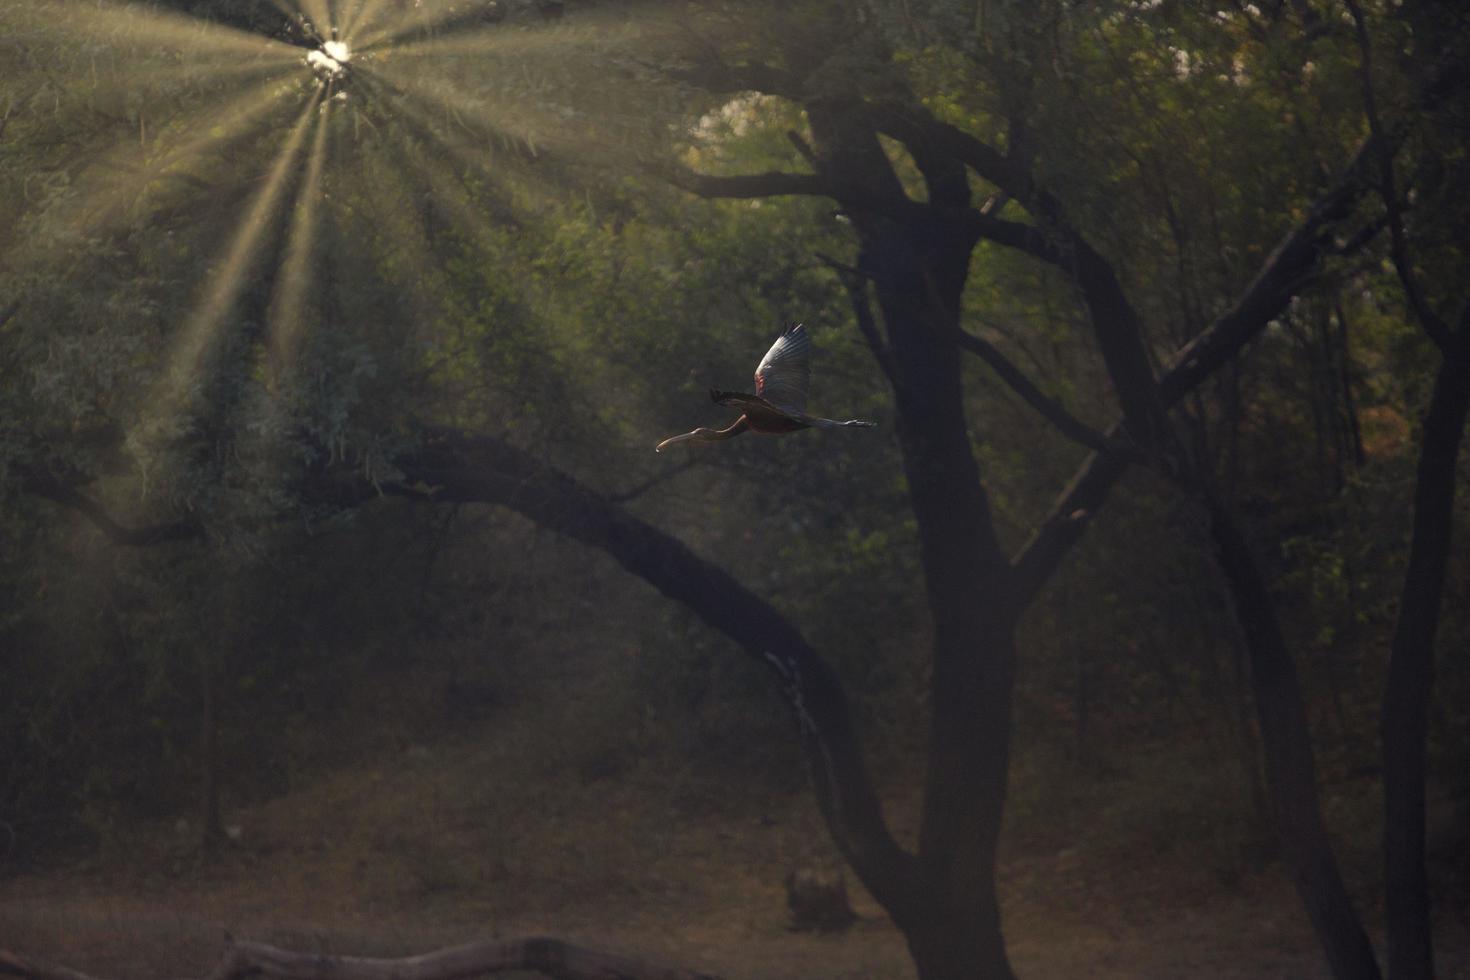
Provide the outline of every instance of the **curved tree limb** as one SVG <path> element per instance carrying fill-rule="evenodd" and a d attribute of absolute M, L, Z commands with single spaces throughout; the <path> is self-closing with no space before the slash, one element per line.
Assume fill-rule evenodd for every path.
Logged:
<path fill-rule="evenodd" d="M 512 509 L 545 528 L 600 550 L 671 599 L 678 600 L 776 674 L 794 716 L 819 805 L 836 843 L 870 891 L 881 901 L 915 902 L 920 889 L 916 859 L 897 844 L 886 824 L 854 730 L 845 692 L 834 670 L 780 612 L 717 565 L 699 557 L 681 541 L 637 517 L 544 461 L 496 437 L 434 428 L 419 451 L 393 460 L 403 478 L 380 486 L 382 493 L 438 502 L 487 502 Z M 341 505 L 353 505 L 376 497 L 380 491 L 354 471 L 328 471 L 304 490 L 308 497 Z"/>
<path fill-rule="evenodd" d="M 482 941 L 402 958 L 369 958 L 296 952 L 256 942 L 232 942 L 206 980 L 244 980 L 253 976 L 275 980 L 462 980 L 486 974 L 530 970 L 558 980 L 717 980 L 710 975 L 674 967 L 662 966 L 615 954 L 600 952 L 548 936 Z M 31 980 L 97 980 L 91 976 L 66 967 L 0 950 L 0 974 Z"/>
<path fill-rule="evenodd" d="M 127 546 L 145 546 L 196 538 L 202 535 L 202 527 L 194 521 L 184 520 L 129 528 L 115 520 L 105 507 L 73 486 L 47 473 L 32 471 L 22 476 L 21 485 L 27 492 L 82 514 L 114 543 Z"/>
<path fill-rule="evenodd" d="M 1259 335 L 1317 273 L 1331 228 L 1347 215 L 1371 186 L 1368 172 L 1377 149 L 1376 138 L 1365 139 L 1333 187 L 1319 197 L 1304 219 L 1281 240 L 1233 306 L 1177 353 L 1158 381 L 1159 396 L 1164 407 L 1169 408 L 1234 357 L 1247 342 Z M 1012 558 L 1013 584 L 1023 605 L 1029 604 L 1085 529 L 1087 515 L 1095 513 L 1128 466 L 1125 458 L 1093 452 L 1086 459 L 1027 544 Z M 1105 432 L 1105 438 L 1112 442 L 1124 433 L 1121 421 Z"/>
<path fill-rule="evenodd" d="M 710 175 L 677 168 L 670 171 L 669 178 L 676 186 L 702 197 L 742 199 L 792 195 L 837 197 L 837 191 L 830 183 L 819 175 L 778 171 L 724 176 Z"/>
<path fill-rule="evenodd" d="M 1140 320 L 1109 261 L 1067 222 L 1059 199 L 1037 186 L 1026 164 L 1003 154 L 968 132 L 934 117 L 925 107 L 918 105 L 875 110 L 875 128 L 905 144 L 916 157 L 953 157 L 1036 215 L 1039 226 L 1003 221 L 986 210 L 968 217 L 979 236 L 1018 249 L 1069 272 L 1080 289 L 1119 404 L 1136 437 L 1165 448 L 1171 440 L 1144 344 Z"/>
<path fill-rule="evenodd" d="M 816 252 L 817 258 L 834 271 L 848 294 L 850 303 L 853 308 L 858 327 L 880 367 L 892 385 L 895 379 L 892 356 L 881 336 L 868 297 L 868 275 L 861 270 L 820 252 Z"/>
<path fill-rule="evenodd" d="M 1013 390 L 1063 434 L 1072 440 L 1099 452 L 1106 453 L 1114 449 L 1105 436 L 1076 418 L 1059 402 L 1049 397 L 1032 383 L 1028 377 L 995 346 L 977 335 L 961 331 L 959 338 L 960 346 L 979 357 Z"/>
<path fill-rule="evenodd" d="M 882 193 L 850 183 L 839 182 L 822 175 L 778 171 L 733 175 L 709 175 L 682 168 L 673 168 L 662 173 L 675 186 L 706 199 L 749 199 L 784 196 L 815 196 L 832 198 L 851 210 L 864 211 L 903 222 L 958 225 L 968 234 L 977 235 L 985 230 L 1035 249 L 1044 248 L 1044 238 L 1027 234 L 1028 226 L 982 215 L 975 207 L 959 210 L 935 206 L 909 198 L 901 193 Z"/>

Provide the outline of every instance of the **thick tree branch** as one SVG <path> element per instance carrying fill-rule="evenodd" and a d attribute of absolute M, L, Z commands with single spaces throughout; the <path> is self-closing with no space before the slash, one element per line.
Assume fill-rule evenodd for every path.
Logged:
<path fill-rule="evenodd" d="M 962 331 L 959 336 L 960 346 L 981 358 L 1006 384 L 1067 437 L 1098 452 L 1106 453 L 1113 450 L 1105 436 L 1076 418 L 1060 403 L 1048 396 L 1035 386 L 1026 375 L 996 347 L 978 336 Z"/>
<path fill-rule="evenodd" d="M 815 152 L 800 133 L 789 128 L 785 133 L 786 137 L 793 147 L 803 158 L 808 164 L 814 168 L 818 167 L 818 160 Z"/>
<path fill-rule="evenodd" d="M 1319 197 L 1304 219 L 1283 238 L 1231 308 L 1177 354 L 1159 381 L 1159 394 L 1164 408 L 1170 407 L 1231 359 L 1269 324 L 1317 273 L 1332 225 L 1347 215 L 1371 185 L 1367 175 L 1378 143 L 1372 136 L 1362 144 L 1333 187 Z M 1128 464 L 1122 456 L 1090 453 L 1029 542 L 1013 558 L 1014 583 L 1021 606 L 1028 605 L 1084 531 L 1088 517 L 1100 507 Z M 1115 423 L 1104 436 L 1111 442 L 1123 435 L 1122 423 Z"/>
<path fill-rule="evenodd" d="M 121 524 L 99 503 L 81 492 L 71 485 L 47 473 L 32 470 L 23 476 L 21 486 L 27 492 L 82 514 L 115 544 L 140 547 L 200 537 L 203 529 L 198 523 L 186 520 L 131 528 Z"/>
<path fill-rule="evenodd" d="M 1053 222 L 1061 219 L 1062 209 L 1056 198 L 1038 188 L 1026 168 L 970 133 L 938 119 L 922 106 L 916 104 L 911 106 L 874 108 L 874 124 L 878 131 L 900 141 L 915 155 L 945 155 L 960 161 L 979 176 L 1019 201 L 1039 219 Z"/>
<path fill-rule="evenodd" d="M 1026 237 L 1027 226 L 982 216 L 978 209 L 971 208 L 960 211 L 933 206 L 909 198 L 900 193 L 884 193 L 850 183 L 837 182 L 822 175 L 772 171 L 754 174 L 728 175 L 710 175 L 679 168 L 664 171 L 664 176 L 677 187 L 708 199 L 748 199 L 783 196 L 816 196 L 833 198 L 849 210 L 867 212 L 911 224 L 939 224 L 958 225 L 969 234 L 978 234 L 984 228 L 994 224 L 993 233 L 1040 249 L 1045 239 Z"/>
<path fill-rule="evenodd" d="M 1373 156 L 1379 152 L 1377 138 L 1371 137 L 1362 143 L 1332 188 L 1318 198 L 1304 219 L 1284 237 L 1263 264 L 1255 279 L 1248 285 L 1235 305 L 1177 353 L 1159 383 L 1164 404 L 1171 405 L 1232 358 L 1248 340 L 1256 336 L 1317 273 L 1321 256 L 1330 249 L 1326 238 L 1333 225 L 1348 215 L 1370 186 L 1369 173 Z"/>
<path fill-rule="evenodd" d="M 295 952 L 260 943 L 231 942 L 221 960 L 204 980 L 244 980 L 253 976 L 283 980 L 462 980 L 486 974 L 529 970 L 560 980 L 716 980 L 710 975 L 593 950 L 548 936 L 517 939 L 482 941 L 397 959 L 368 958 Z M 66 967 L 0 950 L 0 974 L 31 980 L 96 980 L 91 976 Z"/>
<path fill-rule="evenodd" d="M 1069 271 L 1081 290 L 1119 404 L 1135 438 L 1165 451 L 1171 441 L 1143 341 L 1142 325 L 1111 264 L 1066 221 L 1060 201 L 1037 186 L 1024 162 L 1004 155 L 975 136 L 934 117 L 926 108 L 916 106 L 876 110 L 874 123 L 878 130 L 903 142 L 915 156 L 954 158 L 1020 202 L 1038 218 L 1039 227 L 1003 221 L 989 211 L 971 212 L 967 218 L 981 237 L 1018 249 Z"/>
<path fill-rule="evenodd" d="M 1374 89 L 1372 48 L 1363 11 L 1357 0 L 1345 0 L 1354 22 L 1356 35 L 1361 54 L 1361 79 L 1365 114 L 1372 134 L 1379 145 L 1379 190 L 1385 207 L 1390 236 L 1390 256 L 1407 299 L 1422 328 L 1447 356 L 1451 354 L 1452 341 L 1450 327 L 1430 306 L 1415 275 L 1408 251 L 1404 222 L 1396 186 L 1393 146 L 1385 139 Z"/>
<path fill-rule="evenodd" d="M 702 197 L 743 199 L 782 196 L 814 196 L 837 197 L 836 189 L 819 175 L 771 171 L 761 173 L 724 176 L 709 175 L 683 169 L 669 171 L 668 177 L 676 186 Z"/>
<path fill-rule="evenodd" d="M 868 888 L 884 903 L 915 904 L 919 892 L 917 864 L 891 837 L 861 754 L 843 687 L 835 672 L 781 613 L 718 566 L 699 557 L 679 540 L 643 521 L 534 456 L 490 435 L 470 436 L 453 430 L 432 430 L 419 451 L 393 461 L 404 477 L 381 492 L 437 502 L 485 502 L 511 508 L 542 527 L 599 549 L 670 598 L 685 605 L 777 674 L 796 721 L 820 807 L 836 842 Z M 323 472 L 306 490 L 308 497 L 341 505 L 353 505 L 378 496 L 378 488 L 365 483 L 358 472 Z"/>
<path fill-rule="evenodd" d="M 697 42 L 705 49 L 706 59 L 683 67 L 652 66 L 657 72 L 673 80 L 687 84 L 717 95 L 731 95 L 743 92 L 756 92 L 797 100 L 801 95 L 801 79 L 794 73 L 763 63 L 731 64 L 723 59 L 720 45 L 698 37 Z"/>

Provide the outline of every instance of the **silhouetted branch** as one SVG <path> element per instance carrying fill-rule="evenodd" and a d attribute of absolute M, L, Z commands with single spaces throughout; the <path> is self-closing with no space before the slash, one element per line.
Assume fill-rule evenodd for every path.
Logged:
<path fill-rule="evenodd" d="M 295 952 L 260 943 L 232 941 L 221 960 L 204 980 L 243 980 L 252 976 L 280 980 L 461 980 L 485 974 L 529 970 L 560 980 L 717 980 L 710 975 L 651 963 L 619 955 L 597 951 L 552 937 L 482 941 L 397 959 L 354 957 Z M 97 980 L 91 976 L 66 967 L 0 950 L 0 973 L 29 980 Z"/>
<path fill-rule="evenodd" d="M 871 278 L 860 269 L 841 262 L 821 252 L 816 252 L 818 259 L 834 270 L 848 294 L 857 324 L 880 367 L 892 383 L 894 377 L 890 353 L 878 329 L 867 294 L 867 281 Z"/>
<path fill-rule="evenodd" d="M 1408 302 L 1422 328 L 1448 357 L 1451 350 L 1452 340 L 1449 325 L 1430 307 L 1414 272 L 1408 250 L 1402 212 L 1397 192 L 1394 165 L 1394 149 L 1385 138 L 1373 85 L 1372 48 L 1363 12 L 1357 0 L 1345 0 L 1353 19 L 1362 61 L 1360 74 L 1363 90 L 1364 111 L 1372 134 L 1379 145 L 1380 193 L 1385 206 L 1390 234 L 1390 256 Z"/>
<path fill-rule="evenodd" d="M 349 507 L 378 497 L 379 492 L 423 501 L 491 503 L 514 510 L 544 528 L 600 550 L 670 598 L 680 602 L 776 674 L 794 716 L 819 805 L 836 843 L 875 897 L 902 905 L 921 901 L 918 859 L 901 848 L 887 827 L 854 730 L 845 691 L 835 672 L 786 617 L 720 566 L 696 555 L 688 546 L 537 457 L 494 436 L 432 428 L 420 449 L 392 460 L 403 477 L 373 486 L 358 471 L 341 468 L 321 473 L 303 490 L 308 499 Z"/>
<path fill-rule="evenodd" d="M 115 544 L 130 546 L 145 546 L 200 537 L 202 532 L 200 525 L 191 521 L 181 521 L 130 528 L 118 523 L 101 504 L 82 493 L 73 486 L 48 474 L 33 471 L 24 475 L 20 485 L 28 492 L 80 513 L 109 537 Z"/>
<path fill-rule="evenodd" d="M 807 142 L 797 131 L 789 129 L 785 133 L 788 140 L 797 151 L 815 170 L 818 166 L 818 161 L 815 152 Z"/>
<path fill-rule="evenodd" d="M 727 198 L 742 199 L 792 195 L 837 197 L 835 188 L 819 175 L 770 171 L 761 173 L 726 176 L 709 175 L 681 169 L 670 171 L 670 178 L 675 185 L 704 198 Z"/>
<path fill-rule="evenodd" d="M 790 72 L 764 64 L 731 65 L 722 59 L 720 46 L 705 38 L 694 36 L 696 41 L 707 51 L 705 60 L 690 66 L 675 68 L 664 66 L 651 66 L 666 77 L 698 87 L 714 94 L 732 94 L 742 92 L 755 92 L 795 99 L 800 97 L 800 79 Z"/>
<path fill-rule="evenodd" d="M 1173 450 L 1144 343 L 1140 321 L 1110 262 L 1066 221 L 1060 201 L 1036 184 L 1024 161 L 1007 156 L 970 133 L 938 119 L 921 105 L 878 111 L 873 122 L 878 130 L 904 143 L 916 155 L 952 157 L 1021 203 L 1038 218 L 1037 226 L 997 218 L 998 206 L 966 210 L 965 221 L 978 236 L 1022 251 L 1068 271 L 1081 291 L 1116 396 L 1135 438 L 1148 441 L 1162 452 Z"/>
<path fill-rule="evenodd" d="M 1304 219 L 1281 240 L 1233 306 L 1177 353 L 1157 383 L 1162 406 L 1169 408 L 1236 355 L 1243 346 L 1263 330 L 1317 272 L 1332 224 L 1346 216 L 1369 188 L 1368 172 L 1377 147 L 1377 137 L 1370 137 L 1362 143 L 1334 186 L 1318 198 Z M 1084 462 L 1030 540 L 1013 558 L 1014 584 L 1022 607 L 1030 602 L 1086 528 L 1086 516 L 1096 512 L 1128 465 L 1122 456 L 1092 452 Z M 1121 421 L 1104 433 L 1109 442 L 1123 434 Z"/>
<path fill-rule="evenodd" d="M 1048 420 L 1063 434 L 1074 441 L 1100 452 L 1111 452 L 1112 448 L 1104 436 L 1069 413 L 1064 406 L 1041 391 L 997 348 L 982 338 L 961 330 L 958 337 L 960 346 L 981 358 L 999 376 L 1001 380 Z"/>
<path fill-rule="evenodd" d="M 783 196 L 816 196 L 833 198 L 851 210 L 863 211 L 904 222 L 959 225 L 969 234 L 979 234 L 983 228 L 991 228 L 993 234 L 1008 237 L 1036 248 L 1042 247 L 1045 239 L 1028 237 L 1024 231 L 1028 226 L 1005 222 L 982 216 L 978 209 L 941 208 L 911 199 L 900 193 L 884 193 L 852 184 L 838 182 L 822 175 L 773 171 L 751 174 L 729 175 L 709 175 L 681 168 L 673 168 L 662 172 L 674 185 L 707 199 L 748 199 Z"/>

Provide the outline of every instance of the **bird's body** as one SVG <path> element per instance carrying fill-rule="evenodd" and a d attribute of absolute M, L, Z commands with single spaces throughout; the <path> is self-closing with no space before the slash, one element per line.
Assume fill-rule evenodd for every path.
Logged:
<path fill-rule="evenodd" d="M 676 443 L 688 441 L 723 441 L 749 431 L 766 434 L 782 434 L 809 428 L 872 427 L 877 423 L 864 420 L 837 421 L 809 415 L 804 411 L 810 376 L 809 357 L 811 344 L 803 325 L 799 323 L 786 328 L 761 361 L 755 372 L 756 394 L 711 390 L 711 397 L 717 404 L 739 407 L 743 414 L 726 429 L 700 428 L 665 440 L 656 447 L 656 453 Z"/>

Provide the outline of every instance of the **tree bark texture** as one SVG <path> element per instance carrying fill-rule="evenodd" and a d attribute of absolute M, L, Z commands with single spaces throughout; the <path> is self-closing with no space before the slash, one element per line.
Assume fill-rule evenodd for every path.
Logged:
<path fill-rule="evenodd" d="M 1416 472 L 1412 536 L 1380 717 L 1384 782 L 1384 857 L 1390 975 L 1396 980 L 1428 980 L 1434 976 L 1431 908 L 1425 853 L 1425 802 L 1427 721 L 1434 673 L 1434 645 L 1453 530 L 1456 463 L 1470 405 L 1470 310 L 1468 306 L 1452 338 L 1450 352 L 1439 368 L 1425 416 Z"/>
<path fill-rule="evenodd" d="M 959 341 L 959 311 L 974 238 L 955 223 L 941 220 L 902 221 L 864 209 L 860 199 L 847 202 L 861 250 L 860 266 L 872 280 L 886 333 L 886 351 L 879 352 L 894 389 L 895 424 L 918 534 L 926 595 L 933 624 L 930 737 L 918 853 L 924 892 L 919 903 L 887 906 L 908 942 L 922 978 L 1013 977 L 1001 932 L 994 871 L 1008 773 L 1016 611 L 1004 582 L 1009 569 L 999 543 L 966 422 Z M 862 107 L 814 100 L 807 104 L 819 174 L 845 187 L 857 187 L 872 195 L 903 195 L 900 183 Z M 962 166 L 939 156 L 917 159 L 933 198 L 962 207 L 969 199 Z"/>

